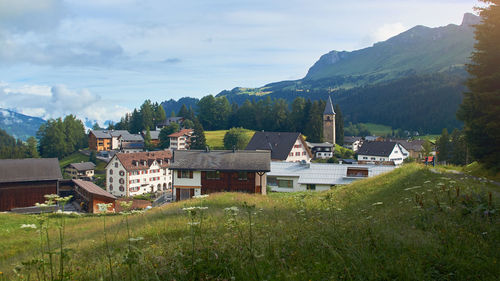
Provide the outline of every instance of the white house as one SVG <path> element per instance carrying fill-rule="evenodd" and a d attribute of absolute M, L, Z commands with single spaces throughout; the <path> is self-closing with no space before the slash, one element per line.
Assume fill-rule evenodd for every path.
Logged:
<path fill-rule="evenodd" d="M 350 136 L 346 136 L 348 137 L 344 137 L 344 142 L 343 147 L 350 149 L 354 152 L 357 152 L 359 148 L 362 144 L 362 138 L 360 137 Z"/>
<path fill-rule="evenodd" d="M 304 139 L 300 133 L 286 132 L 263 132 L 255 132 L 255 133 L 245 149 L 246 150 L 267 150 L 271 151 L 271 160 L 274 161 L 297 162 L 303 161 L 310 162 L 312 154 Z"/>
<path fill-rule="evenodd" d="M 409 152 L 400 144 L 395 142 L 377 141 L 372 142 L 364 142 L 360 149 L 358 151 L 358 163 L 373 163 L 375 164 L 387 162 L 393 162 L 395 166 L 402 164 L 404 160 L 409 156 Z"/>
<path fill-rule="evenodd" d="M 359 179 L 375 176 L 393 170 L 396 166 L 374 165 L 351 165 L 341 164 L 319 163 L 304 163 L 271 162 L 271 170 L 267 175 L 267 185 L 272 191 L 279 192 L 294 192 L 310 190 L 317 191 L 321 191 L 328 190 L 337 185 L 345 185 Z"/>
<path fill-rule="evenodd" d="M 129 197 L 146 193 L 166 191 L 172 187 L 172 174 L 169 168 L 172 156 L 171 151 L 157 151 L 153 152 L 121 153 L 116 153 L 106 166 L 106 190 L 113 195 L 122 197 L 123 196 Z"/>
<path fill-rule="evenodd" d="M 170 138 L 170 149 L 173 150 L 187 150 L 189 147 L 190 142 L 190 138 L 193 134 L 193 130 L 191 129 L 183 129 L 179 131 L 174 133 L 173 133 L 167 136 Z"/>
<path fill-rule="evenodd" d="M 314 158 L 319 159 L 325 159 L 332 158 L 334 154 L 334 145 L 328 142 L 320 143 L 314 143 L 306 142 L 313 155 Z"/>

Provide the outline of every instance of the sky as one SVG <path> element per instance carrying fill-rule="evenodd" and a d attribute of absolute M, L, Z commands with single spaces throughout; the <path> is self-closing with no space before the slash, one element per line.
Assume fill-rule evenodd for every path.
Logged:
<path fill-rule="evenodd" d="M 455 0 L 365 0 L 349 1 L 327 0 L 182 0 L 0 0 L 0 107 L 47 119 L 73 114 L 82 119 L 94 120 L 102 124 L 107 120 L 117 121 L 126 113 L 139 106 L 146 98 L 156 102 L 188 96 L 200 98 L 208 94 L 216 95 L 223 90 L 238 87 L 259 87 L 272 82 L 302 78 L 320 56 L 332 50 L 349 51 L 365 48 L 398 34 L 416 25 L 432 27 L 460 24 L 464 13 L 473 11 L 473 7 L 479 5 L 477 1 Z"/>

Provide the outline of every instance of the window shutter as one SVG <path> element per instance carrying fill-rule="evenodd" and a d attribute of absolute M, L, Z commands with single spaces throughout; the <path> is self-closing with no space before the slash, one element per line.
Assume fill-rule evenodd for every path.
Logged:
<path fill-rule="evenodd" d="M 193 171 L 189 171 L 189 178 L 193 178 Z"/>
<path fill-rule="evenodd" d="M 178 178 L 182 178 L 182 174 L 180 170 L 177 171 L 177 176 Z"/>

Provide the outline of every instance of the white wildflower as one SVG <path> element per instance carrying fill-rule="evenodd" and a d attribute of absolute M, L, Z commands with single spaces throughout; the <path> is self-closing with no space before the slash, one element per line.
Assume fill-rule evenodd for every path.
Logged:
<path fill-rule="evenodd" d="M 421 188 L 421 186 L 412 186 L 414 187 L 405 188 L 404 190 L 406 191 L 416 189 Z"/>
<path fill-rule="evenodd" d="M 99 212 L 107 212 L 109 207 L 111 207 L 112 204 L 110 203 L 107 204 L 103 203 L 99 203 L 97 204 Z"/>
<path fill-rule="evenodd" d="M 431 182 L 432 181 L 428 180 L 424 182 L 424 184 L 431 183 Z"/>
<path fill-rule="evenodd" d="M 444 186 L 444 183 L 440 182 L 436 184 L 439 186 Z"/>
<path fill-rule="evenodd" d="M 184 211 L 191 211 L 197 208 L 193 207 L 186 207 L 181 209 Z"/>
<path fill-rule="evenodd" d="M 130 240 L 128 241 L 134 242 L 144 240 L 144 238 L 142 237 L 138 237 L 136 238 L 132 237 L 128 239 Z"/>
<path fill-rule="evenodd" d="M 21 228 L 31 228 L 35 229 L 37 228 L 35 224 L 23 224 L 22 223 Z"/>
<path fill-rule="evenodd" d="M 209 196 L 210 195 L 206 194 L 204 195 L 198 195 L 191 197 L 195 199 L 200 199 L 205 198 Z"/>
<path fill-rule="evenodd" d="M 238 207 L 234 206 L 230 207 L 228 207 L 223 210 L 228 211 L 238 212 L 239 211 Z"/>
<path fill-rule="evenodd" d="M 188 225 L 192 226 L 197 225 L 201 224 L 199 223 L 201 222 L 188 222 Z"/>
<path fill-rule="evenodd" d="M 372 206 L 381 205 L 384 203 L 382 202 L 375 202 L 377 203 L 373 203 Z"/>

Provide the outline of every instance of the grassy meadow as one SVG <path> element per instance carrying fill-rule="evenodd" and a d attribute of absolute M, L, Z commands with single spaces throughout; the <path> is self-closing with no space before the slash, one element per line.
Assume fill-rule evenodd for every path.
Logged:
<path fill-rule="evenodd" d="M 229 130 L 216 130 L 214 131 L 204 131 L 207 145 L 212 149 L 224 149 L 224 145 L 223 141 L 225 133 Z M 255 131 L 245 129 L 246 132 L 250 139 L 253 135 Z"/>
<path fill-rule="evenodd" d="M 266 196 L 232 193 L 213 194 L 208 197 L 179 202 L 145 212 L 127 215 L 86 216 L 65 218 L 64 256 L 63 279 L 72 280 L 386 280 L 496 280 L 500 274 L 500 219 L 498 214 L 500 201 L 500 186 L 459 174 L 448 173 L 443 169 L 436 171 L 418 164 L 408 164 L 388 174 L 363 180 L 324 192 L 309 192 L 290 194 L 270 194 Z M 50 251 L 44 237 L 41 251 L 38 229 L 20 228 L 22 224 L 37 224 L 37 215 L 0 214 L 0 280 L 43 280 L 43 275 L 50 276 L 49 251 L 53 258 L 53 272 L 57 277 L 60 270 L 58 228 L 60 217 L 49 216 Z"/>

